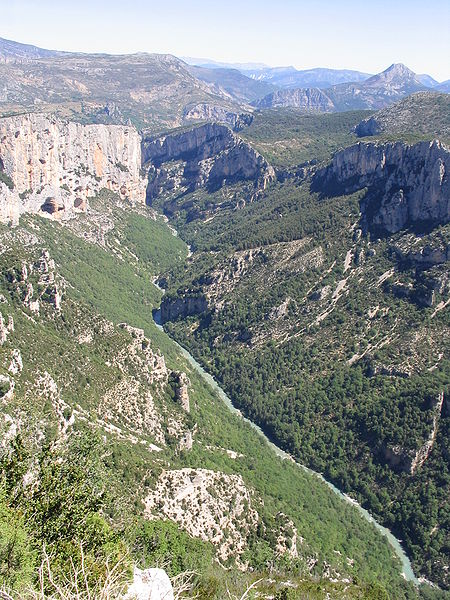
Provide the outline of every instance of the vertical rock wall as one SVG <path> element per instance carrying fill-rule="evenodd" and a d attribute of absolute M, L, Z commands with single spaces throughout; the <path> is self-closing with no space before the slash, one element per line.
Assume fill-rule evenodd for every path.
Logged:
<path fill-rule="evenodd" d="M 0 221 L 15 221 L 24 212 L 42 212 L 61 217 L 69 217 L 77 212 L 87 210 L 87 198 L 95 196 L 100 189 L 107 188 L 134 202 L 145 203 L 145 182 L 140 173 L 141 163 L 141 140 L 136 130 L 130 126 L 102 125 L 86 125 L 63 121 L 54 117 L 41 114 L 28 114 L 0 119 Z"/>

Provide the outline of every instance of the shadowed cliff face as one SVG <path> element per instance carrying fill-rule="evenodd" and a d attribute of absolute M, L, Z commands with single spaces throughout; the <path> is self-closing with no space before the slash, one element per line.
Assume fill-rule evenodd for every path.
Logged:
<path fill-rule="evenodd" d="M 87 200 L 103 188 L 107 188 L 132 201 L 143 203 L 145 196 L 145 183 L 140 175 L 141 157 L 140 138 L 134 127 L 95 125 L 83 125 L 71 122 L 65 122 L 39 113 L 0 119 L 0 153 L 2 170 L 11 179 L 9 188 L 0 182 L 0 221 L 16 221 L 21 214 L 27 212 L 40 212 L 67 217 L 78 211 L 84 211 L 87 206 Z"/>
<path fill-rule="evenodd" d="M 336 153 L 330 165 L 318 171 L 312 182 L 312 188 L 329 196 L 351 193 L 368 187 L 367 193 L 361 204 L 363 223 L 368 229 L 380 233 L 394 233 L 409 227 L 419 230 L 439 224 L 444 224 L 450 220 L 450 151 L 438 141 L 408 145 L 401 142 L 382 144 L 357 144 Z"/>
<path fill-rule="evenodd" d="M 249 145 L 240 139 L 225 125 L 207 124 L 184 132 L 171 134 L 157 138 L 144 138 L 142 144 L 143 163 L 149 168 L 149 184 L 147 190 L 147 200 L 150 201 L 166 191 L 192 191 L 200 187 L 204 187 L 211 191 L 219 188 L 223 185 L 240 181 L 254 181 L 256 187 L 263 187 L 275 178 L 275 172 L 265 159 Z"/>
<path fill-rule="evenodd" d="M 165 298 L 161 304 L 161 322 L 164 323 L 178 319 L 180 316 L 184 318 L 188 316 L 205 313 L 208 309 L 208 304 L 206 296 L 202 294 L 198 295 L 188 295 L 181 298 L 173 298 L 175 299 Z"/>

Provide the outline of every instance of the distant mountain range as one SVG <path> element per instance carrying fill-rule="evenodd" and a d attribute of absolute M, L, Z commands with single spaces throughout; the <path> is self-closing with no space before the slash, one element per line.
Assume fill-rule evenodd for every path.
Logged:
<path fill-rule="evenodd" d="M 251 70 L 259 70 L 270 69 L 270 67 L 263 63 L 240 63 L 220 62 L 205 58 L 184 57 L 178 57 L 189 65 L 203 67 L 213 69 L 223 68 L 228 69 L 236 69 L 245 72 Z"/>
<path fill-rule="evenodd" d="M 126 123 L 130 121 L 140 129 L 160 131 L 198 121 L 218 121 L 226 123 L 237 129 L 250 118 L 253 110 L 286 107 L 296 108 L 304 112 L 339 112 L 358 109 L 381 109 L 415 92 L 430 90 L 450 92 L 450 81 L 439 84 L 428 75 L 417 75 L 402 64 L 394 64 L 380 74 L 372 75 L 352 70 L 340 70 L 320 68 L 300 71 L 292 67 L 271 68 L 261 64 L 237 64 L 217 63 L 203 59 L 202 65 L 190 64 L 172 55 L 140 53 L 127 55 L 72 53 L 45 49 L 0 38 L 0 114 L 10 114 L 24 109 L 52 112 L 84 122 Z M 197 59 L 185 59 L 191 63 Z"/>
<path fill-rule="evenodd" d="M 435 89 L 438 91 L 446 93 L 450 93 L 450 79 L 439 84 Z"/>
<path fill-rule="evenodd" d="M 419 77 L 404 65 L 399 63 L 392 65 L 386 70 L 363 81 L 338 84 L 322 90 L 315 88 L 286 89 L 274 92 L 265 97 L 254 102 L 255 107 L 260 108 L 296 107 L 318 112 L 341 112 L 346 110 L 363 109 L 380 109 L 412 93 L 429 89 L 420 81 Z M 306 104 L 305 98 L 309 98 Z"/>
<path fill-rule="evenodd" d="M 370 74 L 353 70 L 344 70 L 324 68 L 317 68 L 305 70 L 298 70 L 291 66 L 287 67 L 280 67 L 261 70 L 252 70 L 242 71 L 249 77 L 256 80 L 269 82 L 282 88 L 317 87 L 323 89 L 342 83 L 363 81 L 369 78 Z"/>
<path fill-rule="evenodd" d="M 282 67 L 271 67 L 262 63 L 233 63 L 219 62 L 203 58 L 180 57 L 189 65 L 213 69 L 235 69 L 252 79 L 269 83 L 280 88 L 309 88 L 316 87 L 320 89 L 325 89 L 343 83 L 355 83 L 364 81 L 370 78 L 374 74 L 347 69 L 316 68 L 299 70 L 292 66 Z M 449 84 L 449 82 L 440 83 L 428 74 L 417 74 L 417 78 L 425 87 L 433 88 L 440 85 Z"/>

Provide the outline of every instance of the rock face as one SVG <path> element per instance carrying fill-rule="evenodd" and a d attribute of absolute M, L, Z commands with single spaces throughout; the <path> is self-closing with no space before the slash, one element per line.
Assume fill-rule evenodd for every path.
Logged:
<path fill-rule="evenodd" d="M 20 270 L 11 269 L 8 273 L 7 277 L 9 284 L 15 288 L 19 298 L 23 303 L 32 313 L 39 314 L 42 306 L 51 305 L 56 311 L 60 311 L 65 288 L 65 282 L 56 271 L 55 262 L 50 256 L 48 250 L 43 250 L 39 259 L 34 262 L 22 262 Z M 10 331 L 14 329 L 14 324 L 9 321 L 8 326 Z"/>
<path fill-rule="evenodd" d="M 167 518 L 175 522 L 192 536 L 211 542 L 215 547 L 220 561 L 226 561 L 231 555 L 238 560 L 246 548 L 249 532 L 258 525 L 259 517 L 258 513 L 254 506 L 254 491 L 247 488 L 241 476 L 204 469 L 183 468 L 178 470 L 164 470 L 159 477 L 155 489 L 151 490 L 145 501 L 146 508 L 145 514 L 148 519 Z"/>
<path fill-rule="evenodd" d="M 147 190 L 147 198 L 149 202 L 163 191 L 178 190 L 192 191 L 203 186 L 210 190 L 219 189 L 222 185 L 242 181 L 253 181 L 256 187 L 264 187 L 275 178 L 274 169 L 249 145 L 237 137 L 227 126 L 213 123 L 209 123 L 181 133 L 175 133 L 156 138 L 143 138 L 142 151 L 143 162 L 149 167 L 149 184 Z"/>
<path fill-rule="evenodd" d="M 169 297 L 164 298 L 161 305 L 161 322 L 163 323 L 175 320 L 181 316 L 184 318 L 188 316 L 202 313 L 208 310 L 208 305 L 207 298 L 203 295 L 188 295 L 183 297 L 179 297 L 172 299 Z"/>
<path fill-rule="evenodd" d="M 188 387 L 190 384 L 189 378 L 187 376 L 184 372 L 175 373 L 175 377 L 177 385 L 176 388 L 176 394 L 177 400 L 181 406 L 186 412 L 190 413 L 190 401 Z"/>
<path fill-rule="evenodd" d="M 426 244 L 418 247 L 417 249 L 417 244 L 413 245 L 414 239 L 411 243 L 407 237 L 405 245 L 398 243 L 393 246 L 393 250 L 400 261 L 405 263 L 408 266 L 413 266 L 425 269 L 450 261 L 450 242 L 443 241 L 439 244 L 431 245 Z"/>
<path fill-rule="evenodd" d="M 363 223 L 369 229 L 384 233 L 395 233 L 407 227 L 420 228 L 447 223 L 450 219 L 450 151 L 438 141 L 408 145 L 401 142 L 383 144 L 369 143 L 360 143 L 345 149 L 335 154 L 331 164 L 324 169 L 318 171 L 313 179 L 312 188 L 329 195 L 348 194 L 367 187 L 369 191 L 361 204 Z"/>
<path fill-rule="evenodd" d="M 125 596 L 126 600 L 174 600 L 174 594 L 172 585 L 167 574 L 163 569 L 157 568 L 151 568 L 143 570 L 134 567 L 133 582 Z"/>
<path fill-rule="evenodd" d="M 400 446 L 388 447 L 383 448 L 383 454 L 386 461 L 393 469 L 399 472 L 404 472 L 410 475 L 414 475 L 417 470 L 424 464 L 432 450 L 436 439 L 439 421 L 442 413 L 444 398 L 444 394 L 442 391 L 434 402 L 432 407 L 433 413 L 433 424 L 429 436 L 418 450 L 406 450 Z"/>
<path fill-rule="evenodd" d="M 227 123 L 234 131 L 239 131 L 250 125 L 253 120 L 253 116 L 249 113 L 237 113 L 228 110 L 223 106 L 206 103 L 200 103 L 187 109 L 184 115 L 185 120 L 198 120 Z"/>
<path fill-rule="evenodd" d="M 301 109 L 307 112 L 331 112 L 335 110 L 334 104 L 324 91 L 318 88 L 300 88 L 298 89 L 289 89 L 276 91 L 255 102 L 254 105 L 258 108 L 264 109 L 268 108 L 285 107 L 293 107 Z"/>
<path fill-rule="evenodd" d="M 8 186 L 0 181 L 0 220 L 16 222 L 21 214 L 28 212 L 43 212 L 56 218 L 67 218 L 78 212 L 86 210 L 88 198 L 94 196 L 101 188 L 107 188 L 134 202 L 141 203 L 145 202 L 145 183 L 140 175 L 141 157 L 140 138 L 136 130 L 131 127 L 108 125 L 84 125 L 60 120 L 40 113 L 0 119 L 0 170 L 8 176 L 13 185 Z"/>

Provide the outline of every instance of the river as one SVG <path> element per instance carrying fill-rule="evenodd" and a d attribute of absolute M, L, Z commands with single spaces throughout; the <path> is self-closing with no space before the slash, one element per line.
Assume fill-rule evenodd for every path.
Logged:
<path fill-rule="evenodd" d="M 327 480 L 320 474 L 293 460 L 292 456 L 282 450 L 269 439 L 260 427 L 242 415 L 240 411 L 234 407 L 231 400 L 217 382 L 196 360 L 186 349 L 171 338 L 170 338 L 176 345 L 184 356 L 192 366 L 218 395 L 222 401 L 226 404 L 230 411 L 238 414 L 255 430 L 262 436 L 271 449 L 280 457 L 294 462 L 298 467 L 308 472 L 324 482 L 325 484 L 344 500 L 354 506 L 366 520 L 374 525 L 388 540 L 401 562 L 402 566 L 402 572 L 405 579 L 412 582 L 416 585 L 420 583 L 414 574 L 410 560 L 403 549 L 399 540 L 392 534 L 390 530 L 378 523 L 370 513 L 356 502 L 356 501 L 340 491 L 337 487 Z M 160 311 L 154 311 L 153 316 L 156 325 L 162 332 L 164 330 L 161 324 Z M 157 287 L 163 292 L 163 288 Z"/>

